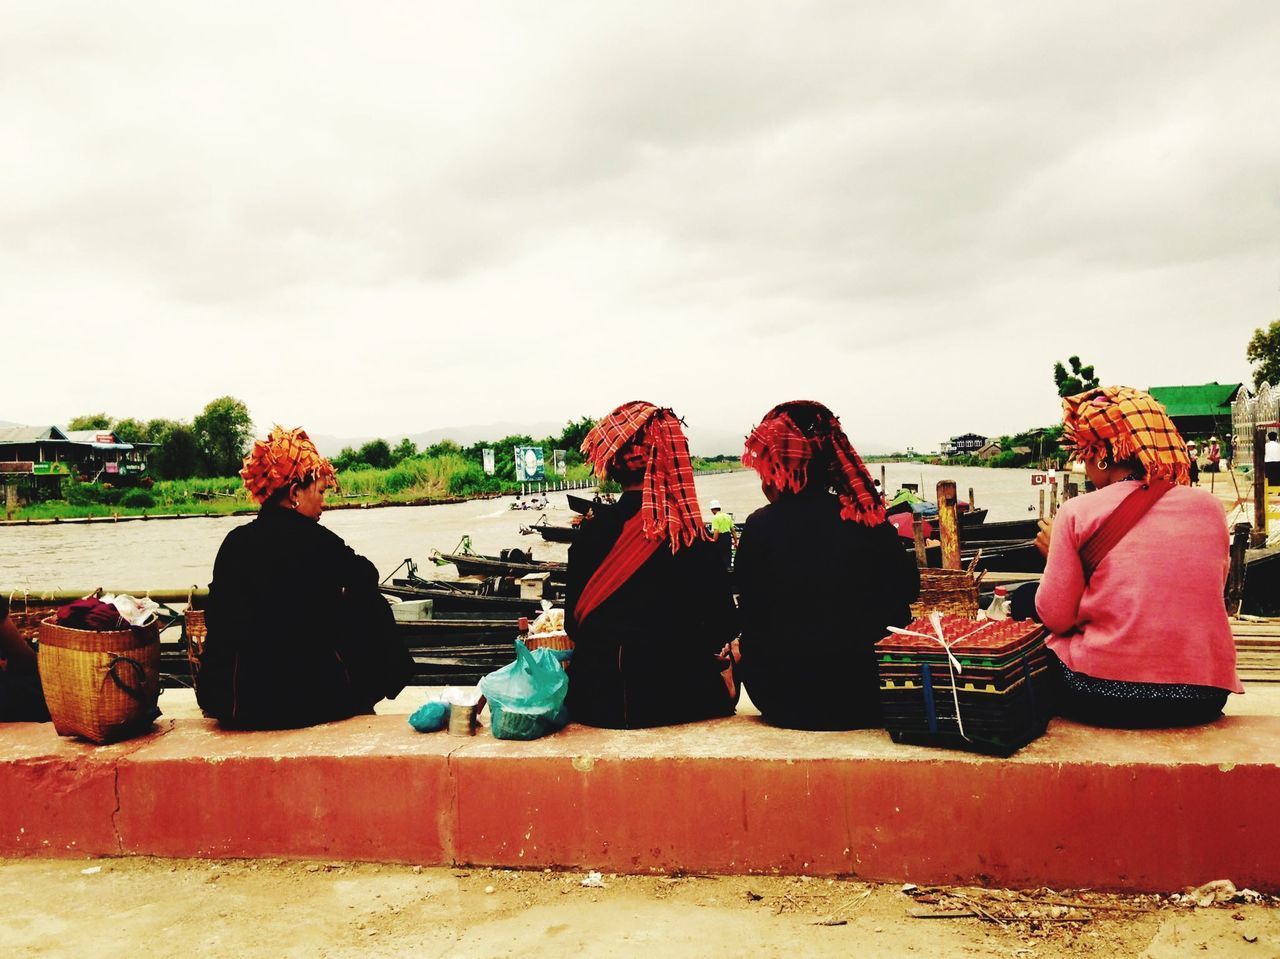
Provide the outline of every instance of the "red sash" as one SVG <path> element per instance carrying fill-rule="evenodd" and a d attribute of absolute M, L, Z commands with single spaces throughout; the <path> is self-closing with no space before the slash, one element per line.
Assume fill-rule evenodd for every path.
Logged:
<path fill-rule="evenodd" d="M 1172 482 L 1151 481 L 1127 496 L 1097 529 L 1091 537 L 1081 546 L 1080 551 L 1085 582 L 1088 583 L 1104 557 L 1133 527 L 1162 496 L 1174 487 Z"/>
<path fill-rule="evenodd" d="M 580 625 L 600 605 L 612 595 L 653 555 L 664 540 L 660 538 L 652 540 L 646 538 L 643 533 L 643 513 L 637 513 L 625 523 L 617 541 L 585 586 L 575 606 L 573 618 Z"/>

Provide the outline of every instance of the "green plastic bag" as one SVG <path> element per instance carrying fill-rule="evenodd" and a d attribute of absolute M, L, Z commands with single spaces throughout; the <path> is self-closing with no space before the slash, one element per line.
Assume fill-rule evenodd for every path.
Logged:
<path fill-rule="evenodd" d="M 570 719 L 564 703 L 568 687 L 568 676 L 551 650 L 542 648 L 530 651 L 522 640 L 515 640 L 515 661 L 483 677 L 478 684 L 489 705 L 491 730 L 497 739 L 532 740 L 562 728 Z"/>

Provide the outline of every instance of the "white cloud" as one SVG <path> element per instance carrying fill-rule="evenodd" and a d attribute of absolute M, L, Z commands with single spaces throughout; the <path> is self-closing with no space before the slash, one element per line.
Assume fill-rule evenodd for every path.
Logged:
<path fill-rule="evenodd" d="M 673 405 L 707 429 L 743 433 L 774 402 L 809 395 L 835 407 L 853 437 L 927 447 L 952 432 L 1006 432 L 1056 417 L 1051 363 L 1077 352 L 1108 378 L 1140 385 L 1245 377 L 1248 335 L 1277 317 L 1280 133 L 1273 119 L 1280 9 L 1264 1 L 1199 7 L 990 5 L 476 3 L 120 5 L 7 3 L 0 43 L 0 293 L 7 374 L 0 418 L 43 423 L 102 408 L 118 415 L 186 417 L 223 392 L 243 397 L 260 423 L 300 421 L 317 433 L 393 435 L 468 422 L 569 419 L 640 395 Z"/>

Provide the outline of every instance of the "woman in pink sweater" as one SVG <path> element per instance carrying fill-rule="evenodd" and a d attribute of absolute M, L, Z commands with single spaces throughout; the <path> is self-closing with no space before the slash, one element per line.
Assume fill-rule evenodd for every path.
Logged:
<path fill-rule="evenodd" d="M 1046 570 L 1034 600 L 1037 617 L 1053 634 L 1048 642 L 1059 674 L 1060 713 L 1087 723 L 1135 728 L 1194 725 L 1217 719 L 1230 692 L 1243 692 L 1235 671 L 1235 648 L 1222 596 L 1229 565 L 1229 544 L 1224 512 L 1218 500 L 1206 491 L 1190 487 L 1186 446 L 1161 405 L 1146 393 L 1123 387 L 1098 388 L 1064 400 L 1064 441 L 1082 461 L 1095 491 L 1067 501 L 1052 522 L 1043 523 L 1037 543 L 1047 556 Z M 1131 495 L 1126 513 L 1145 503 L 1127 529 L 1112 525 L 1103 532 L 1111 547 L 1099 554 L 1097 541 L 1086 550 L 1086 543 Z"/>

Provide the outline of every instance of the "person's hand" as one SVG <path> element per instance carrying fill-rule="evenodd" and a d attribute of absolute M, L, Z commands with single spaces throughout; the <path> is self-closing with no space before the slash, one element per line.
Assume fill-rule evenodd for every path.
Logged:
<path fill-rule="evenodd" d="M 1052 518 L 1038 520 L 1039 531 L 1034 541 L 1034 545 L 1043 556 L 1047 557 L 1049 552 L 1053 522 Z"/>

